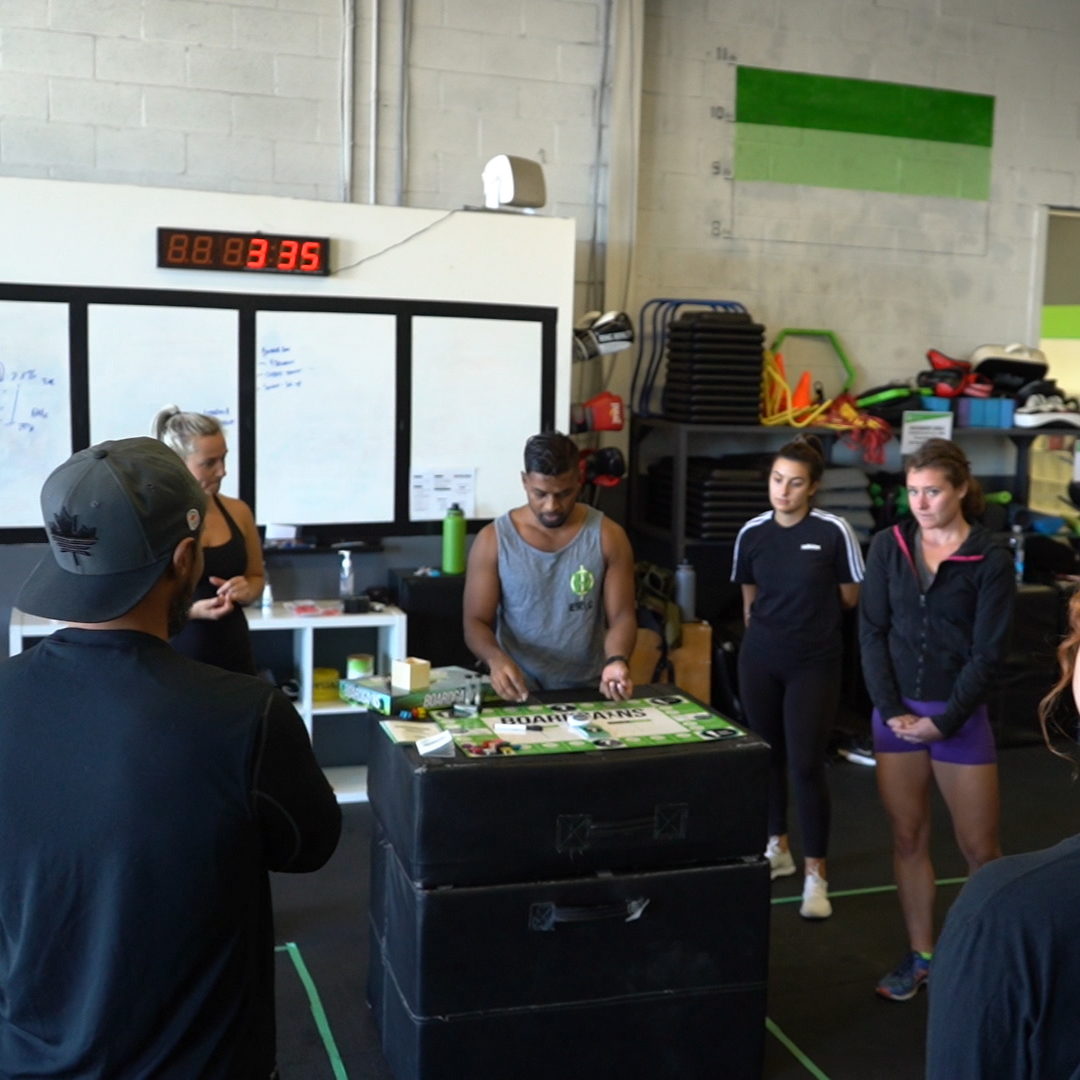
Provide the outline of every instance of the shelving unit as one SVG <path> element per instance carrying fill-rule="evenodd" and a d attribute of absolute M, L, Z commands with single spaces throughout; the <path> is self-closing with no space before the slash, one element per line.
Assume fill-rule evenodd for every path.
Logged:
<path fill-rule="evenodd" d="M 292 651 L 294 666 L 300 680 L 301 696 L 295 704 L 311 737 L 317 716 L 351 713 L 362 719 L 368 716 L 363 709 L 341 702 L 313 702 L 311 673 L 314 666 L 314 637 L 318 632 L 353 629 L 373 629 L 377 631 L 376 671 L 388 673 L 392 660 L 405 658 L 407 643 L 407 616 L 395 606 L 367 614 L 322 616 L 295 616 L 279 603 L 267 614 L 259 608 L 244 608 L 251 632 L 284 631 L 292 633 Z M 324 772 L 333 787 L 339 803 L 359 802 L 367 800 L 367 769 L 365 765 L 326 768 Z M 65 624 L 42 618 L 13 609 L 9 629 L 9 654 L 13 655 L 23 650 L 26 639 L 47 636 Z"/>
<path fill-rule="evenodd" d="M 745 449 L 767 448 L 771 440 L 778 446 L 800 433 L 816 435 L 822 441 L 828 461 L 841 434 L 831 429 L 757 425 L 688 424 L 661 418 L 632 416 L 629 445 L 630 523 L 634 531 L 670 544 L 672 566 L 685 558 L 688 544 L 698 547 L 731 547 L 731 542 L 722 540 L 688 540 L 685 527 L 688 460 L 698 447 L 721 438 L 736 438 L 754 443 Z M 641 465 L 641 448 L 645 439 L 654 434 L 666 442 L 673 459 L 673 492 L 671 524 L 666 530 L 645 520 Z M 968 439 L 1007 438 L 1016 446 L 1017 456 L 1012 489 L 1015 498 L 1026 505 L 1030 483 L 1030 452 L 1034 440 L 1041 435 L 1059 433 L 1042 428 L 1006 428 L 954 427 L 953 438 L 961 442 Z"/>

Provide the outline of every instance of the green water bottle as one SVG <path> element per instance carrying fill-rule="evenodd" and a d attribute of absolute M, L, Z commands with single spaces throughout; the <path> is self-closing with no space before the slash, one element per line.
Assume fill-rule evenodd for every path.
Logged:
<path fill-rule="evenodd" d="M 465 545 L 466 523 L 464 513 L 458 504 L 454 503 L 450 507 L 443 522 L 442 574 L 462 574 L 465 569 Z"/>

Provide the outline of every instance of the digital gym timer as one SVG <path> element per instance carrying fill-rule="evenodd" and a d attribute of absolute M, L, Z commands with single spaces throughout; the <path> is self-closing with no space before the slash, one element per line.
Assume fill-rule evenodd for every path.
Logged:
<path fill-rule="evenodd" d="M 237 272 L 274 273 L 326 276 L 330 275 L 329 238 L 167 228 L 159 227 L 157 231 L 157 267 L 164 268 Z"/>

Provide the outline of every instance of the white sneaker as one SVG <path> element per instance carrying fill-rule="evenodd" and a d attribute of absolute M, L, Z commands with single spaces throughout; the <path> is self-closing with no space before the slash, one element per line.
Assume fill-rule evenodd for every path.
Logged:
<path fill-rule="evenodd" d="M 770 864 L 772 879 L 794 875 L 796 871 L 796 866 L 790 851 L 781 850 L 778 837 L 770 837 L 766 848 L 765 855 Z"/>
<path fill-rule="evenodd" d="M 808 873 L 805 878 L 802 904 L 800 908 L 800 915 L 805 919 L 815 920 L 829 918 L 832 914 L 832 905 L 828 898 L 828 882 L 816 873 Z"/>

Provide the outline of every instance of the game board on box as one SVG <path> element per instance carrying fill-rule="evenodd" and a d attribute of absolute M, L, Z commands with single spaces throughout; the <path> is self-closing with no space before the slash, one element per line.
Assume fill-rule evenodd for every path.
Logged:
<path fill-rule="evenodd" d="M 428 717 L 452 735 L 457 746 L 468 756 L 491 756 L 497 754 L 542 754 L 605 751 L 745 737 L 746 733 L 731 721 L 679 693 L 634 699 L 621 702 L 594 702 L 485 706 L 479 716 L 461 716 L 454 708 L 433 710 Z"/>

